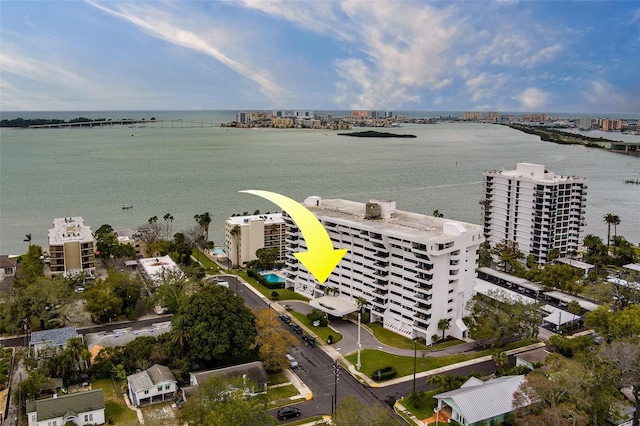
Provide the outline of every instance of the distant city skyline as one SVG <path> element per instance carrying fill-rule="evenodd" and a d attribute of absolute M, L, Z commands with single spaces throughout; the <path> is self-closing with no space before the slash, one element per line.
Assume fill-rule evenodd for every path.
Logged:
<path fill-rule="evenodd" d="M 187 110 L 259 110 L 312 108 L 318 110 L 473 111 L 545 112 L 634 114 L 640 112 L 640 1 L 541 2 L 383 1 L 298 1 L 250 0 L 202 2 L 30 1 L 3 1 L 0 17 L 0 110 L 5 111 Z"/>

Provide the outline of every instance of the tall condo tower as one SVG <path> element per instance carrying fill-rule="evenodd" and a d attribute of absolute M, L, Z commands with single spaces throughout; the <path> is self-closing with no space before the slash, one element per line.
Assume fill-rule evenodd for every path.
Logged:
<path fill-rule="evenodd" d="M 443 334 L 437 323 L 445 318 L 449 323 L 447 334 L 459 338 L 467 337 L 467 329 L 462 320 L 467 302 L 473 295 L 479 245 L 484 241 L 482 226 L 398 210 L 394 200 L 373 200 L 363 203 L 339 199 L 326 200 L 319 197 L 308 197 L 303 203 L 321 222 L 328 233 L 334 248 L 347 248 L 348 252 L 324 283 L 320 284 L 292 254 L 307 250 L 307 244 L 300 230 L 289 216 L 282 214 L 287 225 L 286 286 L 310 298 L 310 304 L 334 316 L 341 316 L 358 310 L 358 298 L 364 298 L 372 322 L 380 321 L 386 328 L 410 338 L 423 337 L 429 344 L 434 334 Z"/>
<path fill-rule="evenodd" d="M 545 171 L 544 165 L 525 163 L 517 163 L 517 170 L 505 171 L 484 171 L 484 197 L 481 201 L 483 212 L 484 235 L 492 246 L 507 240 L 517 242 L 520 250 L 527 256 L 532 254 L 538 263 L 545 263 L 549 252 L 553 249 L 558 249 L 563 256 L 577 250 L 585 223 L 584 215 L 586 206 L 587 178 L 557 175 L 551 172 Z"/>

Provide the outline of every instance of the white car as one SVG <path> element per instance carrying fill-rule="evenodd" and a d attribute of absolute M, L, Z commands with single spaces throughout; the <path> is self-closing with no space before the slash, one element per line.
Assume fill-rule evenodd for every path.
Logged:
<path fill-rule="evenodd" d="M 297 361 L 292 355 L 288 354 L 286 354 L 286 357 L 290 364 L 290 368 L 294 369 L 298 367 L 299 365 Z"/>

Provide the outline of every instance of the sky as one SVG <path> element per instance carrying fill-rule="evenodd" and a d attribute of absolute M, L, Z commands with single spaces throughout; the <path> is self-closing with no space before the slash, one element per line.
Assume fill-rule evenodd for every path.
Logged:
<path fill-rule="evenodd" d="M 640 1 L 526 1 L 312 0 L 146 1 L 50 0 L 0 0 L 0 111 L 202 110 L 301 109 L 323 110 L 492 111 L 640 113 Z"/>

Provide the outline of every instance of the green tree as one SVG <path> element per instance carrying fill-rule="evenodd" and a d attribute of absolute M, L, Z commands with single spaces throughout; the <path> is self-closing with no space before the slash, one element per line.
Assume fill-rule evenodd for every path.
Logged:
<path fill-rule="evenodd" d="M 432 216 L 437 218 L 441 218 L 444 217 L 444 214 L 438 211 L 440 210 L 437 209 L 433 211 Z"/>
<path fill-rule="evenodd" d="M 35 281 L 39 278 L 44 276 L 44 266 L 41 258 L 42 250 L 40 246 L 36 245 L 29 245 L 28 249 L 26 254 L 20 257 L 17 267 L 15 282 L 14 286 L 18 286 L 19 287 Z"/>
<path fill-rule="evenodd" d="M 601 306 L 594 310 L 584 315 L 586 325 L 593 328 L 603 337 L 609 342 L 616 339 L 632 337 L 640 335 L 640 306 L 636 305 L 629 305 L 622 309 L 614 312 L 610 310 L 608 306 Z"/>
<path fill-rule="evenodd" d="M 518 261 L 524 258 L 524 253 L 519 250 L 518 243 L 514 241 L 504 240 L 503 242 L 499 243 L 494 247 L 493 252 L 499 258 L 501 266 L 505 272 L 511 272 L 518 269 L 519 265 Z"/>
<path fill-rule="evenodd" d="M 493 259 L 492 259 L 490 243 L 485 240 L 480 246 L 479 250 L 478 267 L 490 267 L 492 263 Z"/>
<path fill-rule="evenodd" d="M 210 362 L 220 362 L 226 359 L 242 358 L 247 355 L 255 341 L 256 333 L 253 314 L 240 297 L 236 296 L 231 290 L 221 286 L 206 286 L 199 293 L 190 295 L 186 302 L 182 304 L 177 314 L 173 316 L 172 323 L 180 320 L 189 331 L 190 340 L 185 343 L 185 355 L 193 362 L 205 363 Z"/>
<path fill-rule="evenodd" d="M 558 248 L 554 248 L 550 250 L 547 255 L 547 262 L 551 262 L 555 260 L 560 257 L 561 253 L 559 249 Z"/>
<path fill-rule="evenodd" d="M 332 424 L 335 426 L 398 426 L 403 424 L 392 416 L 390 411 L 381 405 L 372 405 L 363 403 L 356 397 L 351 395 L 342 399 L 338 402 Z"/>
<path fill-rule="evenodd" d="M 633 420 L 633 426 L 640 426 L 640 346 L 637 342 L 627 341 L 616 341 L 603 347 L 601 351 L 602 357 L 608 361 L 615 369 L 617 373 L 618 386 L 631 388 L 635 403 L 635 412 Z"/>
<path fill-rule="evenodd" d="M 170 227 L 170 223 L 172 223 L 174 219 L 173 215 L 169 214 L 171 213 L 166 213 L 163 217 L 164 221 L 165 219 L 166 228 L 165 237 L 168 238 L 171 234 Z"/>
<path fill-rule="evenodd" d="M 128 318 L 132 320 L 137 318 L 136 307 L 137 303 L 140 298 L 140 294 L 142 287 L 141 282 L 137 279 L 132 277 L 129 273 L 120 271 L 113 269 L 109 269 L 107 277 L 103 280 L 103 284 L 108 286 L 112 289 L 116 296 L 122 300 L 122 312 L 126 313 Z"/>
<path fill-rule="evenodd" d="M 110 285 L 103 281 L 97 279 L 96 283 L 83 293 L 87 303 L 85 309 L 90 313 L 94 322 L 101 323 L 108 321 L 114 318 L 122 312 L 123 302 Z"/>
<path fill-rule="evenodd" d="M 445 318 L 438 320 L 438 324 L 437 327 L 439 328 L 437 329 L 442 331 L 442 339 L 446 338 L 445 337 L 445 333 L 450 327 L 450 319 Z"/>
<path fill-rule="evenodd" d="M 508 365 L 508 357 L 507 355 L 504 351 L 496 350 L 492 353 L 492 358 L 496 365 L 496 367 L 498 372 L 502 372 Z"/>
<path fill-rule="evenodd" d="M 205 241 L 209 241 L 209 236 L 208 232 L 209 230 L 209 226 L 212 220 L 212 219 L 209 212 L 205 212 L 203 213 L 194 215 L 194 218 L 203 231 L 203 235 L 205 236 Z"/>
<path fill-rule="evenodd" d="M 573 313 L 573 318 L 572 322 L 573 322 L 575 326 L 575 316 L 580 314 L 582 310 L 582 309 L 578 301 L 574 300 L 571 300 L 568 304 L 567 309 L 572 315 Z M 572 327 L 573 329 L 573 324 Z"/>
<path fill-rule="evenodd" d="M 283 329 L 282 324 L 274 310 L 269 308 L 263 308 L 254 310 L 255 323 L 257 332 L 254 347 L 258 352 L 258 356 L 262 361 L 266 370 L 271 373 L 277 373 L 288 367 L 288 362 L 285 357 L 289 350 L 297 341 L 295 337 Z"/>
<path fill-rule="evenodd" d="M 24 401 L 30 400 L 34 400 L 39 397 L 43 390 L 51 386 L 51 378 L 43 374 L 38 369 L 28 371 L 26 379 L 25 377 L 19 384 L 19 391 Z"/>
<path fill-rule="evenodd" d="M 258 389 L 256 384 L 250 380 L 242 377 L 234 377 L 228 378 L 220 376 L 213 376 L 198 385 L 193 395 L 188 398 L 178 413 L 179 424 L 203 426 L 247 426 L 276 425 L 275 419 L 266 413 L 267 400 L 265 395 Z"/>
<path fill-rule="evenodd" d="M 266 248 L 261 248 L 256 250 L 256 256 L 257 256 L 261 266 L 261 268 L 266 269 L 272 267 L 275 263 L 277 259 L 278 255 L 278 251 L 277 247 L 270 247 Z"/>
<path fill-rule="evenodd" d="M 28 249 L 28 248 L 31 244 L 32 238 L 32 234 L 30 233 L 25 235 L 25 239 L 22 241 L 27 242 L 27 251 Z"/>
<path fill-rule="evenodd" d="M 99 256 L 107 262 L 112 258 L 116 248 L 119 244 L 116 232 L 111 226 L 107 224 L 102 224 L 94 233 L 94 237 L 96 240 L 96 250 L 99 254 Z"/>

